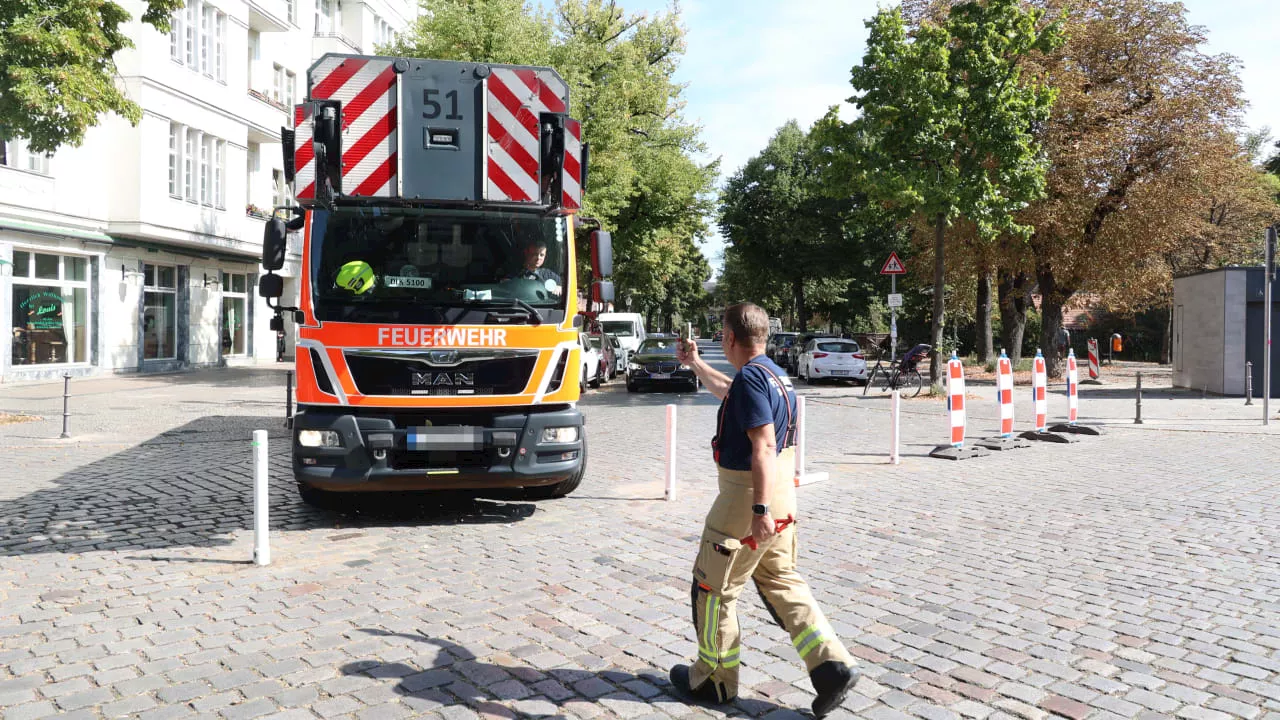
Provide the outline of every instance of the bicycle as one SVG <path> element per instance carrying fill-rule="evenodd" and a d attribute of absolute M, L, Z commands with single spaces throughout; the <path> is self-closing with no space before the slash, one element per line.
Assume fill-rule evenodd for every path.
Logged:
<path fill-rule="evenodd" d="M 895 389 L 902 391 L 905 397 L 913 398 L 919 395 L 923 387 L 923 379 L 917 367 L 919 362 L 931 349 L 930 345 L 920 344 L 908 351 L 899 362 L 887 366 L 881 357 L 869 373 L 863 389 L 864 397 L 877 379 L 878 375 L 881 379 L 881 392 L 888 392 Z"/>

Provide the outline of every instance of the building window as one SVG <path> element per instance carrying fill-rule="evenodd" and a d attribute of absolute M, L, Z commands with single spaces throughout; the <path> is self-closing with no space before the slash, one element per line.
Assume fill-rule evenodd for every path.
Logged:
<path fill-rule="evenodd" d="M 196 170 L 195 166 L 196 150 L 196 131 L 187 127 L 184 132 L 185 136 L 184 147 L 184 192 L 183 196 L 187 201 L 195 202 L 197 198 L 196 191 Z"/>
<path fill-rule="evenodd" d="M 223 272 L 222 277 L 222 333 L 221 346 L 223 355 L 244 355 L 246 351 L 247 317 L 247 274 L 227 273 Z"/>
<path fill-rule="evenodd" d="M 297 15 L 296 0 L 287 0 L 287 11 L 288 21 L 295 26 L 297 25 Z"/>
<path fill-rule="evenodd" d="M 213 181 L 214 205 L 219 209 L 225 209 L 225 184 L 226 142 L 223 140 L 215 139 L 214 176 Z"/>
<path fill-rule="evenodd" d="M 71 363 L 87 363 L 89 356 L 90 321 L 89 302 L 89 259 L 85 257 L 53 254 L 14 249 L 13 256 L 12 299 L 12 365 L 27 365 Z"/>
<path fill-rule="evenodd" d="M 316 0 L 316 26 L 315 33 L 321 35 L 326 35 L 336 31 L 334 20 L 333 4 L 333 0 Z"/>
<path fill-rule="evenodd" d="M 285 96 L 283 101 L 285 106 L 291 110 L 294 107 L 295 101 L 296 75 L 291 71 L 285 70 Z"/>
<path fill-rule="evenodd" d="M 176 267 L 144 264 L 144 315 L 143 319 L 144 359 L 176 359 L 177 316 L 176 309 Z"/>
<path fill-rule="evenodd" d="M 200 153 L 199 175 L 200 181 L 199 196 L 201 205 L 212 205 L 211 160 L 213 137 L 202 135 L 199 141 Z"/>
<path fill-rule="evenodd" d="M 169 194 L 174 197 L 181 198 L 182 194 L 181 185 L 181 154 L 180 149 L 182 129 L 178 123 L 171 123 L 169 138 Z"/>
<path fill-rule="evenodd" d="M 12 140 L 5 142 L 0 142 L 0 165 L 33 172 L 45 175 L 49 175 L 49 161 L 52 156 L 48 154 L 32 152 L 24 141 Z"/>
<path fill-rule="evenodd" d="M 273 184 L 272 182 L 273 190 L 272 207 L 274 208 L 289 204 L 285 189 L 285 185 L 283 171 L 278 169 L 273 169 L 272 172 Z"/>
<path fill-rule="evenodd" d="M 227 79 L 226 72 L 227 67 L 226 52 L 226 35 L 227 19 L 226 15 L 222 13 L 218 13 L 216 18 L 215 33 L 215 61 L 216 65 L 215 76 L 218 81 L 225 84 Z"/>
<path fill-rule="evenodd" d="M 216 8 L 198 0 L 191 0 L 184 8 L 175 12 L 171 20 L 171 56 L 173 60 L 198 73 L 225 83 L 227 43 L 226 35 L 227 15 Z"/>

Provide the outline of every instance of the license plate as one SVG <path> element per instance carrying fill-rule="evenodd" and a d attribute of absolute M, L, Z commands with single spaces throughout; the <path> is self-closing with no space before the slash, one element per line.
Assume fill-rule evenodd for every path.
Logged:
<path fill-rule="evenodd" d="M 650 373 L 650 379 L 657 380 L 663 380 L 670 379 L 671 375 L 668 373 Z"/>
<path fill-rule="evenodd" d="M 416 451 L 473 451 L 483 448 L 483 431 L 479 427 L 453 426 L 438 427 L 430 426 L 428 427 L 415 427 L 410 429 L 407 436 L 408 449 Z"/>
<path fill-rule="evenodd" d="M 834 376 L 845 376 L 849 375 L 849 371 L 841 370 L 833 370 L 828 373 Z"/>

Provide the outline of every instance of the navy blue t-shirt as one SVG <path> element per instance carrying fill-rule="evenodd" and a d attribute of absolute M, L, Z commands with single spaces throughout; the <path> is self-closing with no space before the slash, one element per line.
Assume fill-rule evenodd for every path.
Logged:
<path fill-rule="evenodd" d="M 777 448 L 780 453 L 787 439 L 788 417 L 794 422 L 796 398 L 791 380 L 782 369 L 763 354 L 754 358 L 742 368 L 732 382 L 718 414 L 718 464 L 726 469 L 747 471 L 751 469 L 751 443 L 746 430 L 773 423 Z M 780 388 L 774 375 L 783 382 Z"/>

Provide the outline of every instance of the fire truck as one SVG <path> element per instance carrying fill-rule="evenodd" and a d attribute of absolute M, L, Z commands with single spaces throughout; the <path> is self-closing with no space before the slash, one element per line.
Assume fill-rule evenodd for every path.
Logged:
<path fill-rule="evenodd" d="M 297 411 L 292 420 L 292 463 L 301 496 L 312 504 L 331 506 L 349 491 L 522 489 L 529 498 L 560 498 L 579 486 L 586 468 L 587 444 L 579 401 L 579 298 L 576 236 L 589 156 L 577 121 L 569 117 L 568 86 L 552 68 L 390 57 L 328 54 L 307 71 L 307 97 L 294 111 L 293 127 L 282 129 L 285 175 L 298 205 L 278 208 L 265 228 L 260 293 L 276 313 L 271 326 L 280 331 L 287 313 L 297 325 Z M 588 234 L 591 269 L 588 295 L 594 304 L 613 300 L 611 237 L 598 228 Z M 300 233 L 302 249 L 298 306 L 283 307 L 283 267 L 290 235 Z"/>

